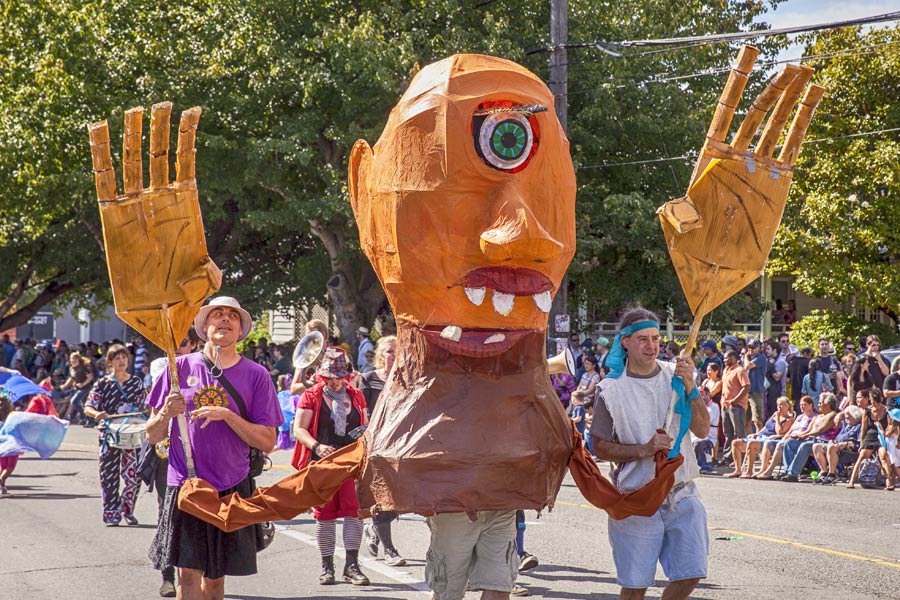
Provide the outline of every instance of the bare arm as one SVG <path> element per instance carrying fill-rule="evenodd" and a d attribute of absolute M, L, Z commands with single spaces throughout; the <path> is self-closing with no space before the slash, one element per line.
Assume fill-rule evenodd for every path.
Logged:
<path fill-rule="evenodd" d="M 186 410 L 186 403 L 180 392 L 170 393 L 166 397 L 162 409 L 158 411 L 154 408 L 146 425 L 146 433 L 148 441 L 153 444 L 159 443 L 167 437 L 169 428 L 169 421 Z"/>
<path fill-rule="evenodd" d="M 316 440 L 309 431 L 312 422 L 313 412 L 311 409 L 297 409 L 292 427 L 295 438 L 303 445 L 310 449 L 318 442 Z"/>
<path fill-rule="evenodd" d="M 690 431 L 699 438 L 704 439 L 709 435 L 710 425 L 710 419 L 709 414 L 703 401 L 698 397 L 691 401 L 691 410 Z"/>
<path fill-rule="evenodd" d="M 781 422 L 776 416 L 776 435 L 783 436 L 788 433 L 790 429 L 794 422 L 795 418 L 794 417 L 790 417 Z"/>
<path fill-rule="evenodd" d="M 664 433 L 657 433 L 646 444 L 626 445 L 601 439 L 594 435 L 594 448 L 598 458 L 618 463 L 630 462 L 653 456 L 658 450 L 667 451 L 673 441 L 671 437 Z M 706 413 L 705 406 L 703 412 Z"/>
<path fill-rule="evenodd" d="M 244 419 L 241 415 L 223 407 L 203 407 L 192 413 L 192 421 L 206 418 L 204 414 L 196 414 L 208 408 L 220 408 L 227 411 L 227 416 L 223 419 L 236 434 L 248 445 L 269 453 L 274 450 L 277 438 L 277 427 L 253 423 Z M 201 428 L 207 426 L 205 421 Z"/>

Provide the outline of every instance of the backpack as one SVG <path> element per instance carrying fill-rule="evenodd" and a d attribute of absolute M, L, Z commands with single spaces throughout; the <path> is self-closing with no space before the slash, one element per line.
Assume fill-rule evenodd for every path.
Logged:
<path fill-rule="evenodd" d="M 860 466 L 859 475 L 859 482 L 862 487 L 866 489 L 882 489 L 885 485 L 885 478 L 879 461 L 873 457 L 864 459 Z"/>

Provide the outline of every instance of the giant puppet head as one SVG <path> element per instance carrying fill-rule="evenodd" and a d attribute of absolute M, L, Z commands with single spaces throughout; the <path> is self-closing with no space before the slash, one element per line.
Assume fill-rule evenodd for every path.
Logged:
<path fill-rule="evenodd" d="M 364 141 L 357 141 L 350 158 L 350 194 L 363 248 L 383 285 L 397 320 L 418 327 L 429 342 L 455 355 L 494 357 L 509 350 L 528 332 L 545 332 L 551 303 L 575 250 L 575 178 L 567 141 L 554 110 L 552 94 L 540 79 L 514 62 L 482 55 L 456 55 L 423 68 L 392 111 L 384 131 L 373 149 Z"/>
<path fill-rule="evenodd" d="M 544 337 L 551 303 L 575 250 L 575 179 L 567 142 L 553 108 L 553 97 L 544 83 L 520 65 L 501 59 L 478 55 L 456 55 L 428 66 L 419 72 L 390 115 L 383 134 L 372 149 L 364 140 L 356 143 L 350 159 L 349 188 L 362 246 L 385 289 L 398 323 L 398 351 L 395 366 L 375 408 L 367 437 L 367 463 L 359 489 L 364 505 L 423 513 L 543 507 L 553 503 L 574 446 L 569 422 L 549 382 Z"/>

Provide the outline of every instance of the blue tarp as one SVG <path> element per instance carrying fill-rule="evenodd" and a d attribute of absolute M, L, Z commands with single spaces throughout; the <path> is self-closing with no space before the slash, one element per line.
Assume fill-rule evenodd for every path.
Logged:
<path fill-rule="evenodd" d="M 48 392 L 20 374 L 13 374 L 4 382 L 0 382 L 0 390 L 10 398 L 10 401 L 14 403 L 23 397 L 38 394 L 48 394 Z"/>
<path fill-rule="evenodd" d="M 8 456 L 22 454 L 26 452 L 35 452 L 43 459 L 49 458 L 57 451 L 65 437 L 69 422 L 53 416 L 43 415 L 34 413 L 12 412 L 0 428 L 0 456 Z"/>

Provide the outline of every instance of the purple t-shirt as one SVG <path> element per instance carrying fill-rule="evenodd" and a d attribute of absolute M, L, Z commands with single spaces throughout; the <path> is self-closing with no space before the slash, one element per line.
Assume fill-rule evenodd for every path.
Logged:
<path fill-rule="evenodd" d="M 202 419 L 191 424 L 188 418 L 188 428 L 196 474 L 220 491 L 233 487 L 245 479 L 249 471 L 249 446 L 223 421 L 212 421 L 201 430 Z M 241 396 L 250 422 L 278 428 L 283 423 L 283 416 L 270 375 L 265 368 L 246 358 L 241 358 L 237 364 L 224 370 L 224 375 Z M 240 415 L 238 406 L 226 391 L 211 374 L 205 364 L 201 353 L 193 353 L 176 359 L 181 391 L 186 401 L 188 412 L 207 405 L 225 406 Z M 167 480 L 168 486 L 180 486 L 188 476 L 177 420 L 171 419 L 169 461 Z M 169 376 L 161 376 L 153 387 L 145 404 L 160 411 L 170 390 Z"/>

